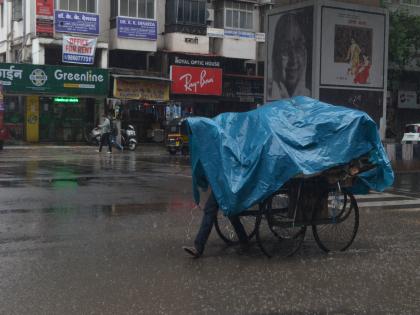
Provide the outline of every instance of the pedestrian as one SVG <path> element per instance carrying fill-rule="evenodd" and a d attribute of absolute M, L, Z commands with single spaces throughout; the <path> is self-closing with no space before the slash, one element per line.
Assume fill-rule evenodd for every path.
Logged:
<path fill-rule="evenodd" d="M 100 125 L 97 126 L 102 129 L 101 130 L 101 136 L 99 148 L 98 152 L 101 152 L 102 148 L 103 144 L 104 145 L 106 141 L 108 145 L 108 153 L 111 154 L 112 152 L 111 132 L 111 119 L 110 115 L 106 116 L 105 114 L 104 117 L 104 122 Z"/>
<path fill-rule="evenodd" d="M 203 254 L 206 243 L 211 232 L 213 226 L 215 222 L 219 208 L 217 201 L 212 191 L 211 192 L 203 210 L 203 215 L 201 225 L 194 242 L 194 246 L 183 246 L 183 248 L 187 253 L 195 258 L 199 258 Z M 245 249 L 247 248 L 249 239 L 245 230 L 237 215 L 228 217 L 238 237 L 241 248 Z"/>

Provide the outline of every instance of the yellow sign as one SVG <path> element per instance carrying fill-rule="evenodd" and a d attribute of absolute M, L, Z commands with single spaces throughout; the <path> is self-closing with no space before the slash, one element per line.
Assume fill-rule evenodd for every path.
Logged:
<path fill-rule="evenodd" d="M 126 99 L 138 100 L 159 101 L 169 101 L 169 82 L 161 81 L 135 80 L 128 80 L 116 78 L 114 81 L 114 89 L 113 93 L 115 98 Z"/>
<path fill-rule="evenodd" d="M 26 140 L 29 142 L 39 142 L 39 97 L 37 96 L 27 96 L 26 99 Z"/>

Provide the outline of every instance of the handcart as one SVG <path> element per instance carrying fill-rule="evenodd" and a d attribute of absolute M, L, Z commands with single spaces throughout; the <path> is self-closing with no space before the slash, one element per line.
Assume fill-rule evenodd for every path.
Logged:
<path fill-rule="evenodd" d="M 344 251 L 351 245 L 357 234 L 359 223 L 359 211 L 356 199 L 350 189 L 353 185 L 353 182 L 359 174 L 375 167 L 369 160 L 369 153 L 345 164 L 331 168 L 319 174 L 308 176 L 297 176 L 291 179 L 275 193 L 264 200 L 254 207 L 239 214 L 242 223 L 251 239 L 255 236 L 257 244 L 264 254 L 269 257 L 276 256 L 291 256 L 302 246 L 308 226 L 312 227 L 312 233 L 317 244 L 324 252 L 335 251 Z M 216 221 L 215 228 L 220 238 L 228 244 L 237 242 L 236 235 L 227 218 L 219 214 Z"/>

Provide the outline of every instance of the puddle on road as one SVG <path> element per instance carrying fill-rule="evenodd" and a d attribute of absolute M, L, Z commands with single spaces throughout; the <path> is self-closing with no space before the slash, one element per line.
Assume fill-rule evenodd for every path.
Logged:
<path fill-rule="evenodd" d="M 109 216 L 113 216 L 136 215 L 142 215 L 146 214 L 166 212 L 170 205 L 166 203 L 149 203 L 147 204 L 119 204 L 107 206 L 102 206 L 103 213 Z"/>
<path fill-rule="evenodd" d="M 0 215 L 15 214 L 26 214 L 35 213 L 52 214 L 63 217 L 77 215 L 84 215 L 88 214 L 94 217 L 96 217 L 102 214 L 106 216 L 117 216 L 142 215 L 160 213 L 180 209 L 190 206 L 189 204 L 157 203 L 148 203 L 146 204 L 124 204 L 84 206 L 61 206 L 38 209 L 10 209 L 0 210 Z"/>

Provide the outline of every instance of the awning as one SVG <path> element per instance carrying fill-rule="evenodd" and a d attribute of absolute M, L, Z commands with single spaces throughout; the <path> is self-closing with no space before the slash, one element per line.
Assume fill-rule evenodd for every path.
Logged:
<path fill-rule="evenodd" d="M 118 74 L 111 74 L 111 76 L 115 78 L 128 79 L 148 80 L 164 81 L 171 82 L 172 80 L 168 78 L 162 77 L 147 76 L 137 75 Z"/>

